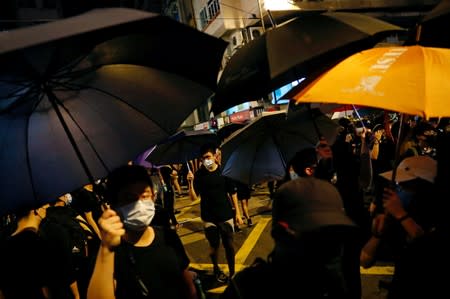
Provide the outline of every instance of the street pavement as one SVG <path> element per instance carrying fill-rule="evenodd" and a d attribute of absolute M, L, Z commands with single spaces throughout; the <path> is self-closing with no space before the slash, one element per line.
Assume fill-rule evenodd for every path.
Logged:
<path fill-rule="evenodd" d="M 208 243 L 204 237 L 199 207 L 199 202 L 192 202 L 187 195 L 187 191 L 184 187 L 184 196 L 176 198 L 175 203 L 175 209 L 180 211 L 176 216 L 181 226 L 177 231 L 184 245 L 191 262 L 191 268 L 199 274 L 208 299 L 218 298 L 223 291 L 226 285 L 217 283 L 212 274 L 212 266 L 208 254 Z M 253 226 L 249 227 L 242 225 L 240 232 L 235 233 L 234 241 L 236 252 L 236 271 L 248 266 L 258 257 L 266 258 L 272 249 L 273 245 L 273 240 L 270 235 L 271 219 L 271 201 L 269 197 L 269 193 L 265 185 L 256 186 L 249 201 L 250 215 L 252 216 Z M 361 274 L 363 294 L 362 299 L 377 299 L 386 297 L 386 289 L 379 286 L 389 281 L 392 277 L 393 267 L 387 263 L 378 263 L 370 269 L 361 269 Z M 223 249 L 222 247 L 219 256 L 219 265 L 226 274 L 228 270 Z"/>

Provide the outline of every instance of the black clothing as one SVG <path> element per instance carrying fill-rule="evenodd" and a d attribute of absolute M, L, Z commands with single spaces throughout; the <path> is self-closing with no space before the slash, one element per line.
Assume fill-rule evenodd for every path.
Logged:
<path fill-rule="evenodd" d="M 163 203 L 164 207 L 168 214 L 169 219 L 172 225 L 177 225 L 178 223 L 174 212 L 175 208 L 174 209 L 175 195 L 174 188 L 173 188 L 171 176 L 172 172 L 172 168 L 169 166 L 163 166 L 160 170 L 161 175 L 164 181 L 165 186 L 164 187 L 164 192 Z"/>
<path fill-rule="evenodd" d="M 98 215 L 102 213 L 100 204 L 99 200 L 94 193 L 84 188 L 82 188 L 72 193 L 71 194 L 73 199 L 71 205 L 70 205 L 78 214 L 82 215 L 87 212 L 91 212 L 96 215 Z"/>
<path fill-rule="evenodd" d="M 177 299 L 185 297 L 184 293 L 186 290 L 182 275 L 183 271 L 188 268 L 190 262 L 187 256 L 181 241 L 175 231 L 160 227 L 153 227 L 155 232 L 155 239 L 148 247 L 135 247 L 128 243 L 124 242 L 117 248 L 115 259 L 115 278 L 117 282 L 116 299 L 129 298 L 137 299 L 148 297 L 143 296 L 142 289 L 139 285 L 139 277 L 148 290 L 149 294 L 148 298 L 167 299 Z"/>
<path fill-rule="evenodd" d="M 265 299 L 282 298 L 335 299 L 356 299 L 361 297 L 361 290 L 360 285 L 355 285 L 354 274 L 359 275 L 359 266 L 352 262 L 347 265 L 349 257 L 359 259 L 359 255 L 355 255 L 354 252 L 345 253 L 353 246 L 353 234 L 357 233 L 354 228 L 330 227 L 318 232 L 311 233 L 302 236 L 302 240 L 299 240 L 297 244 L 292 244 L 288 247 L 276 247 L 267 260 L 258 258 L 253 265 L 239 272 L 233 277 L 232 281 L 221 296 L 220 299 L 239 299 L 254 298 Z M 352 265 L 352 270 L 347 266 Z"/>
<path fill-rule="evenodd" d="M 76 269 L 74 257 L 72 254 L 72 244 L 68 232 L 63 228 L 61 224 L 51 221 L 47 221 L 46 217 L 41 225 L 40 230 L 42 238 L 47 242 L 50 256 L 51 255 L 50 259 L 45 261 L 45 266 L 50 273 L 54 274 L 49 281 L 49 288 L 51 293 L 54 298 L 74 298 L 70 286 L 71 284 L 76 281 Z"/>
<path fill-rule="evenodd" d="M 235 181 L 235 183 L 237 191 L 237 196 L 238 200 L 249 199 L 250 199 L 251 195 L 251 188 L 247 184 L 237 181 Z"/>
<path fill-rule="evenodd" d="M 386 237 L 393 251 L 395 263 L 395 269 L 392 281 L 387 298 L 391 299 L 410 298 L 431 298 L 429 299 L 441 298 L 447 291 L 447 281 L 446 276 L 441 274 L 441 270 L 450 267 L 450 262 L 447 255 L 450 250 L 450 246 L 448 242 L 450 238 L 448 227 L 448 211 L 445 207 L 448 198 L 440 197 L 436 192 L 434 184 L 418 179 L 414 183 L 416 186 L 418 193 L 411 199 L 410 204 L 405 207 L 412 219 L 421 226 L 425 233 L 424 235 L 412 240 L 408 240 L 407 235 L 401 224 L 397 221 L 390 218 L 388 234 Z"/>
<path fill-rule="evenodd" d="M 7 238 L 3 244 L 0 244 L 0 263 L 1 267 L 0 274 L 0 288 L 3 292 L 6 298 L 17 299 L 31 298 L 36 299 L 44 299 L 41 287 L 48 286 L 50 272 L 46 264 L 51 258 L 45 243 L 36 232 L 27 229 L 15 235 Z"/>
<path fill-rule="evenodd" d="M 230 219 L 234 218 L 234 213 L 228 194 L 232 194 L 236 193 L 236 188 L 232 180 L 224 176 L 222 176 L 220 167 L 211 172 L 203 167 L 201 167 L 196 173 L 194 180 L 194 190 L 201 198 L 200 206 L 201 212 L 201 217 L 203 221 L 215 223 L 223 222 Z"/>
<path fill-rule="evenodd" d="M 100 244 L 100 240 L 92 228 L 90 232 L 83 228 L 80 223 L 82 220 L 77 219 L 78 213 L 69 206 L 56 206 L 47 208 L 47 217 L 41 222 L 40 231 L 43 237 L 49 244 L 52 254 L 52 259 L 49 263 L 52 273 L 58 273 L 51 285 L 58 292 L 56 298 L 72 298 L 72 293 L 69 287 L 74 281 L 77 281 L 80 298 L 86 298 L 88 285 Z M 91 227 L 85 220 L 83 221 L 84 225 Z M 70 293 L 69 297 L 65 294 Z"/>

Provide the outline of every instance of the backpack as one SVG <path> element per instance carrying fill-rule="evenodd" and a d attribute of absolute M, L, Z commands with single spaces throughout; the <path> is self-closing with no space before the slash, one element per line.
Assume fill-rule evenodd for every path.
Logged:
<path fill-rule="evenodd" d="M 100 245 L 100 240 L 93 229 L 88 222 L 81 218 L 77 212 L 69 206 L 55 206 L 47 208 L 47 214 L 40 227 L 40 233 L 47 241 L 52 242 L 52 232 L 63 232 L 65 241 L 62 250 L 66 250 L 64 254 L 72 256 L 70 264 L 72 272 L 78 284 L 78 288 L 81 299 L 85 299 L 86 297 L 88 284 L 95 264 L 95 260 L 98 249 Z M 89 230 L 82 227 L 86 226 Z"/>
<path fill-rule="evenodd" d="M 92 255 L 95 255 L 96 251 L 92 252 L 89 248 L 89 239 L 98 238 L 89 224 L 84 220 L 79 217 L 77 219 L 77 213 L 71 208 L 67 206 L 57 207 L 56 206 L 48 209 L 46 219 L 47 224 L 50 223 L 55 223 L 62 227 L 68 236 L 73 259 L 75 263 L 76 270 L 78 270 L 81 263 Z M 82 224 L 89 228 L 90 231 L 83 228 Z M 45 224 L 44 229 L 45 231 Z"/>

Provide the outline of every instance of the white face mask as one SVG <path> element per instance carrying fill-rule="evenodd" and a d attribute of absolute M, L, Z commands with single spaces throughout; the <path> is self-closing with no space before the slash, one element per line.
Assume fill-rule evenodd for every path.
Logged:
<path fill-rule="evenodd" d="M 66 205 L 71 205 L 71 204 L 73 200 L 73 199 L 70 193 L 68 193 L 65 195 Z"/>
<path fill-rule="evenodd" d="M 141 231 L 147 228 L 151 222 L 155 214 L 155 205 L 153 200 L 137 200 L 137 201 L 120 207 L 118 208 L 120 212 L 124 218 L 124 224 L 127 229 L 137 231 Z"/>
<path fill-rule="evenodd" d="M 299 178 L 298 174 L 294 171 L 290 171 L 289 173 L 290 177 L 291 180 L 295 180 L 295 179 Z"/>
<path fill-rule="evenodd" d="M 205 159 L 203 160 L 203 164 L 207 169 L 211 170 L 212 169 L 214 165 L 214 161 L 211 159 Z"/>

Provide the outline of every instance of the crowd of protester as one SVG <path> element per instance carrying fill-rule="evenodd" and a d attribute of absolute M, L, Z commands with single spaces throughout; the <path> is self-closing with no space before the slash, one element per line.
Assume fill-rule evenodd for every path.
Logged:
<path fill-rule="evenodd" d="M 445 291 L 445 276 L 438 270 L 449 265 L 447 257 L 449 233 L 448 211 L 450 190 L 449 135 L 449 119 L 424 119 L 413 116 L 405 117 L 403 124 L 386 112 L 358 130 L 361 120 L 340 119 L 341 131 L 332 145 L 321 137 L 316 145 L 298 152 L 287 166 L 285 178 L 272 186 L 272 236 L 276 244 L 268 257 L 260 257 L 250 267 L 235 273 L 233 235 L 243 223 L 243 215 L 249 227 L 253 224 L 247 208 L 252 186 L 241 186 L 239 190 L 235 183 L 221 175 L 220 150 L 211 145 L 203 146 L 198 161 L 193 161 L 189 170 L 183 171 L 179 165 L 148 169 L 137 165 L 125 165 L 114 170 L 105 179 L 71 192 L 43 205 L 24 207 L 14 213 L 2 216 L 0 225 L 0 298 L 192 298 L 202 298 L 203 293 L 194 282 L 198 279 L 197 274 L 189 270 L 190 260 L 177 233 L 179 225 L 175 215 L 174 200 L 182 191 L 180 185 L 187 187 L 192 201 L 200 200 L 202 220 L 216 279 L 227 285 L 222 298 L 281 298 L 296 294 L 312 298 L 362 298 L 359 267 L 371 268 L 379 259 L 392 261 L 395 270 L 392 281 L 387 282 L 388 299 L 417 297 L 426 298 L 440 298 Z M 228 268 L 227 276 L 217 264 L 220 242 L 224 247 Z"/>

